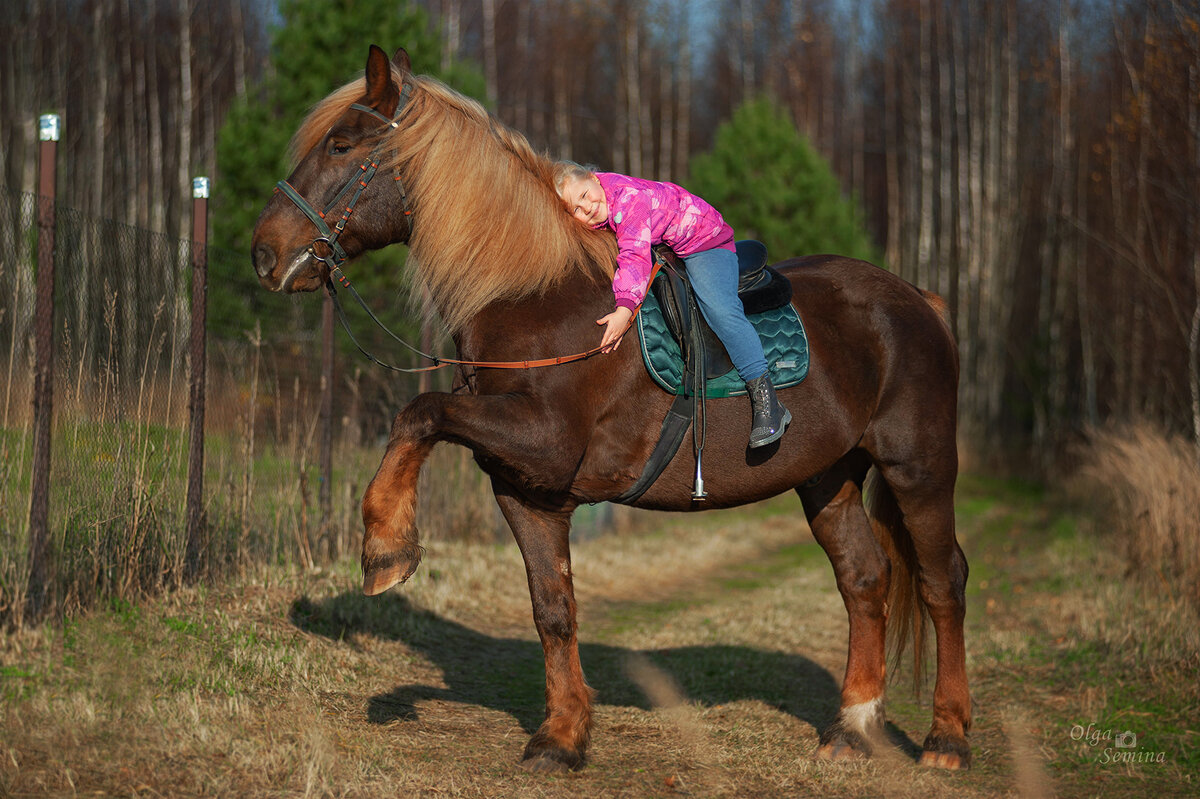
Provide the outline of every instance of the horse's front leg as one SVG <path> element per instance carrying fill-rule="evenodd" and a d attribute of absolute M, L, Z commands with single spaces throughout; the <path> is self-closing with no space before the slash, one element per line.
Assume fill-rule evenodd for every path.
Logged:
<path fill-rule="evenodd" d="M 416 569 L 423 554 L 416 527 L 417 487 L 421 467 L 433 446 L 439 441 L 448 440 L 468 446 L 479 457 L 504 461 L 529 451 L 529 438 L 521 438 L 520 432 L 536 428 L 530 405 L 509 395 L 485 396 L 426 393 L 415 398 L 395 417 L 384 457 L 363 498 L 362 509 L 365 528 L 362 555 L 365 595 L 376 595 L 408 579 Z"/>
<path fill-rule="evenodd" d="M 584 679 L 578 651 L 576 612 L 569 545 L 570 509 L 547 510 L 531 505 L 500 480 L 493 478 L 493 486 L 498 503 L 513 532 L 525 562 L 535 624 L 544 650 L 546 683 L 546 703 L 545 720 L 529 741 L 523 754 L 522 767 L 532 771 L 564 771 L 582 768 L 590 735 L 593 692 Z"/>

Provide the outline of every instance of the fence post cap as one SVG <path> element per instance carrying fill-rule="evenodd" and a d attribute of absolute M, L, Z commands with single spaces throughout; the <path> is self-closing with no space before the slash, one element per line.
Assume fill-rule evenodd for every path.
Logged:
<path fill-rule="evenodd" d="M 209 177 L 195 177 L 192 179 L 193 199 L 207 199 L 209 196 Z"/>
<path fill-rule="evenodd" d="M 51 141 L 55 142 L 59 141 L 61 125 L 59 114 L 43 114 L 39 118 L 39 139 L 42 141 Z"/>

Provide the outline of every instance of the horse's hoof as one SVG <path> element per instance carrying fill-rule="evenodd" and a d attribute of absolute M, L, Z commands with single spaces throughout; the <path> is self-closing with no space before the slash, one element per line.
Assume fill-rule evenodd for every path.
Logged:
<path fill-rule="evenodd" d="M 920 766 L 924 767 L 948 770 L 966 770 L 970 768 L 969 762 L 965 762 L 961 756 L 953 753 L 939 752 L 931 752 L 927 751 L 922 753 L 919 763 Z"/>
<path fill-rule="evenodd" d="M 397 552 L 369 557 L 364 553 L 362 560 L 364 578 L 363 591 L 366 596 L 374 596 L 382 593 L 396 585 L 405 582 L 415 571 L 421 559 L 422 547 L 410 545 Z"/>
<path fill-rule="evenodd" d="M 521 769 L 529 773 L 542 774 L 559 774 L 566 773 L 572 770 L 567 764 L 554 759 L 545 755 L 541 755 L 530 758 L 521 761 L 519 765 Z"/>
<path fill-rule="evenodd" d="M 564 773 L 581 769 L 585 763 L 583 755 L 576 751 L 544 742 L 540 743 L 531 742 L 526 748 L 520 766 L 524 770 L 531 773 Z"/>
<path fill-rule="evenodd" d="M 403 582 L 408 577 L 404 574 L 404 570 L 399 564 L 364 574 L 363 593 L 368 596 L 374 596 L 382 593 L 394 586 Z"/>
<path fill-rule="evenodd" d="M 923 749 L 919 764 L 924 767 L 948 770 L 968 770 L 971 766 L 971 754 L 969 745 L 965 738 L 935 735 L 931 733 L 924 742 Z"/>
<path fill-rule="evenodd" d="M 846 761 L 865 760 L 869 758 L 868 753 L 856 748 L 844 739 L 839 739 L 822 744 L 818 748 L 815 756 L 817 760 L 836 761 Z"/>

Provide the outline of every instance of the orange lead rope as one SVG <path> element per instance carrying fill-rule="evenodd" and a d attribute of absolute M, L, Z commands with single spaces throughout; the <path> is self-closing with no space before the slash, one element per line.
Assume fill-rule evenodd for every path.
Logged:
<path fill-rule="evenodd" d="M 455 365 L 502 369 L 528 369 L 565 364 L 590 358 L 602 350 L 599 346 L 584 352 L 548 358 L 518 361 L 472 361 L 440 357 L 422 352 L 396 335 L 378 319 L 338 267 L 334 267 L 330 271 L 326 284 L 326 289 L 333 302 L 346 333 L 359 351 L 372 362 L 389 370 L 406 373 L 417 373 L 437 370 L 446 366 Z M 419 356 L 433 361 L 435 365 L 422 367 L 400 367 L 381 361 L 365 349 L 353 334 L 333 283 L 333 277 L 349 291 L 375 324 L 392 338 Z M 655 257 L 647 287 L 647 293 L 661 266 L 660 262 Z M 639 302 L 633 313 L 622 337 L 631 330 L 642 306 Z"/>

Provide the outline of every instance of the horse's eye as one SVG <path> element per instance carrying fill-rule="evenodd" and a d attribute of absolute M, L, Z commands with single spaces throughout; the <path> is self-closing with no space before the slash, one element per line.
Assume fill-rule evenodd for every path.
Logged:
<path fill-rule="evenodd" d="M 349 152 L 352 148 L 350 144 L 334 140 L 330 140 L 328 148 L 329 155 L 343 155 Z"/>

